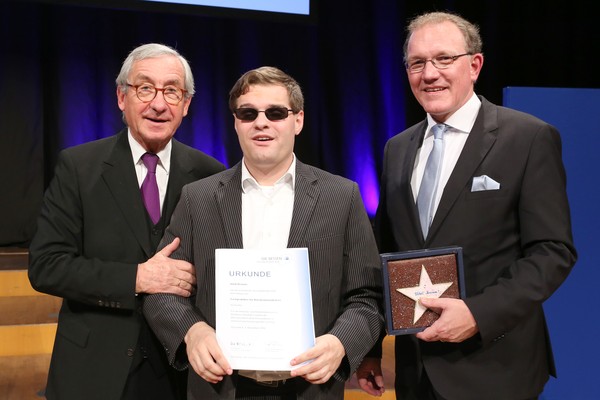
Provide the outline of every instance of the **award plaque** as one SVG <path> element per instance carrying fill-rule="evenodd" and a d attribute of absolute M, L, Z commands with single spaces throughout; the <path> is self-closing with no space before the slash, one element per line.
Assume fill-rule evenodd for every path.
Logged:
<path fill-rule="evenodd" d="M 393 335 L 399 335 L 417 333 L 429 326 L 439 318 L 439 314 L 422 306 L 418 301 L 421 297 L 438 298 L 464 298 L 465 294 L 463 272 L 462 247 L 446 247 L 440 248 L 380 254 L 383 270 L 385 305 L 385 312 L 388 334 Z"/>

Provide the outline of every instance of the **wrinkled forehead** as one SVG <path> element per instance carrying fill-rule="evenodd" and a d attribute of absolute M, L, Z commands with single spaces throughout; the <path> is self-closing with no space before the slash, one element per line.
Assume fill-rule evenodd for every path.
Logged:
<path fill-rule="evenodd" d="M 185 74 L 184 69 L 179 59 L 174 56 L 165 55 L 159 57 L 147 58 L 140 60 L 134 62 L 130 71 L 129 78 L 138 82 L 143 81 L 153 83 L 157 82 L 171 84 L 183 84 L 185 80 Z"/>

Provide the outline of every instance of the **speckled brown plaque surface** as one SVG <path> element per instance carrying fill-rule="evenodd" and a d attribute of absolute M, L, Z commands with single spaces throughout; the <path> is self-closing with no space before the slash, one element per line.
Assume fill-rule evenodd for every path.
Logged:
<path fill-rule="evenodd" d="M 432 324 L 440 315 L 417 304 L 418 297 L 435 297 L 458 298 L 464 297 L 464 286 L 462 278 L 462 250 L 459 246 L 435 249 L 381 254 L 383 268 L 386 315 L 388 334 L 396 335 L 414 333 L 421 331 Z"/>

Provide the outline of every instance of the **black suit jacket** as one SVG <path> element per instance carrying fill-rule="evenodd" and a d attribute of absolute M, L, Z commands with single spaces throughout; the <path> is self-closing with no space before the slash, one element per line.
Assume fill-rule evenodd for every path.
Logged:
<path fill-rule="evenodd" d="M 318 337 L 329 332 L 339 338 L 347 353 L 339 369 L 326 384 L 312 385 L 302 379 L 298 379 L 296 389 L 299 399 L 313 400 L 343 398 L 345 381 L 357 367 L 366 353 L 375 343 L 384 324 L 380 308 L 381 292 L 380 262 L 370 222 L 364 208 L 357 184 L 297 161 L 294 206 L 288 242 L 288 248 L 308 247 L 315 333 Z M 215 328 L 215 248 L 243 248 L 241 164 L 233 168 L 184 187 L 181 199 L 161 245 L 165 245 L 174 237 L 181 237 L 181 247 L 172 256 L 190 261 L 195 265 L 198 282 L 198 291 L 195 302 L 177 296 L 158 294 L 149 296 L 144 305 L 144 313 L 153 329 L 167 350 L 170 362 L 181 367 L 188 363 L 183 338 L 191 326 L 198 321 L 204 321 Z M 188 389 L 189 399 L 201 400 L 218 399 L 234 399 L 237 375 L 226 377 L 221 383 L 213 385 L 203 380 L 190 368 Z"/>
<path fill-rule="evenodd" d="M 420 342 L 413 335 L 396 337 L 396 386 L 398 398 L 415 386 L 424 366 L 433 385 L 442 396 L 449 399 L 519 399 L 533 397 L 541 392 L 549 374 L 556 374 L 542 303 L 560 286 L 577 259 L 572 239 L 569 207 L 566 194 L 566 179 L 561 157 L 561 140 L 555 128 L 530 115 L 494 105 L 482 98 L 482 106 L 463 150 L 444 190 L 427 238 L 423 240 L 418 214 L 410 184 L 417 151 L 421 145 L 428 122 L 423 121 L 389 140 L 385 148 L 381 196 L 376 222 L 376 235 L 382 252 L 399 251 L 455 245 L 463 247 L 467 304 L 479 327 L 479 334 L 461 344 Z M 500 190 L 471 192 L 473 178 L 486 175 L 500 183 Z"/>
<path fill-rule="evenodd" d="M 60 314 L 50 369 L 46 395 L 48 399 L 72 400 L 91 399 L 103 400 L 120 398 L 134 358 L 141 328 L 144 321 L 141 312 L 141 296 L 135 296 L 137 265 L 153 255 L 163 231 L 152 226 L 142 201 L 125 129 L 117 135 L 64 150 L 60 154 L 54 177 L 45 195 L 36 233 L 30 247 L 29 279 L 36 290 L 64 298 Z M 169 180 L 160 226 L 168 222 L 179 197 L 183 185 L 224 169 L 221 163 L 198 151 L 173 140 Z M 154 369 L 164 369 L 169 365 L 157 358 L 163 354 L 151 355 Z"/>

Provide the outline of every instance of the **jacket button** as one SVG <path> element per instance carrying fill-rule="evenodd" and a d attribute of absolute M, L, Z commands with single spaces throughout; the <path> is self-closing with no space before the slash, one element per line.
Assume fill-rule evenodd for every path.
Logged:
<path fill-rule="evenodd" d="M 134 355 L 134 349 L 131 349 L 131 348 L 127 350 L 127 354 L 130 358 L 131 357 Z"/>

